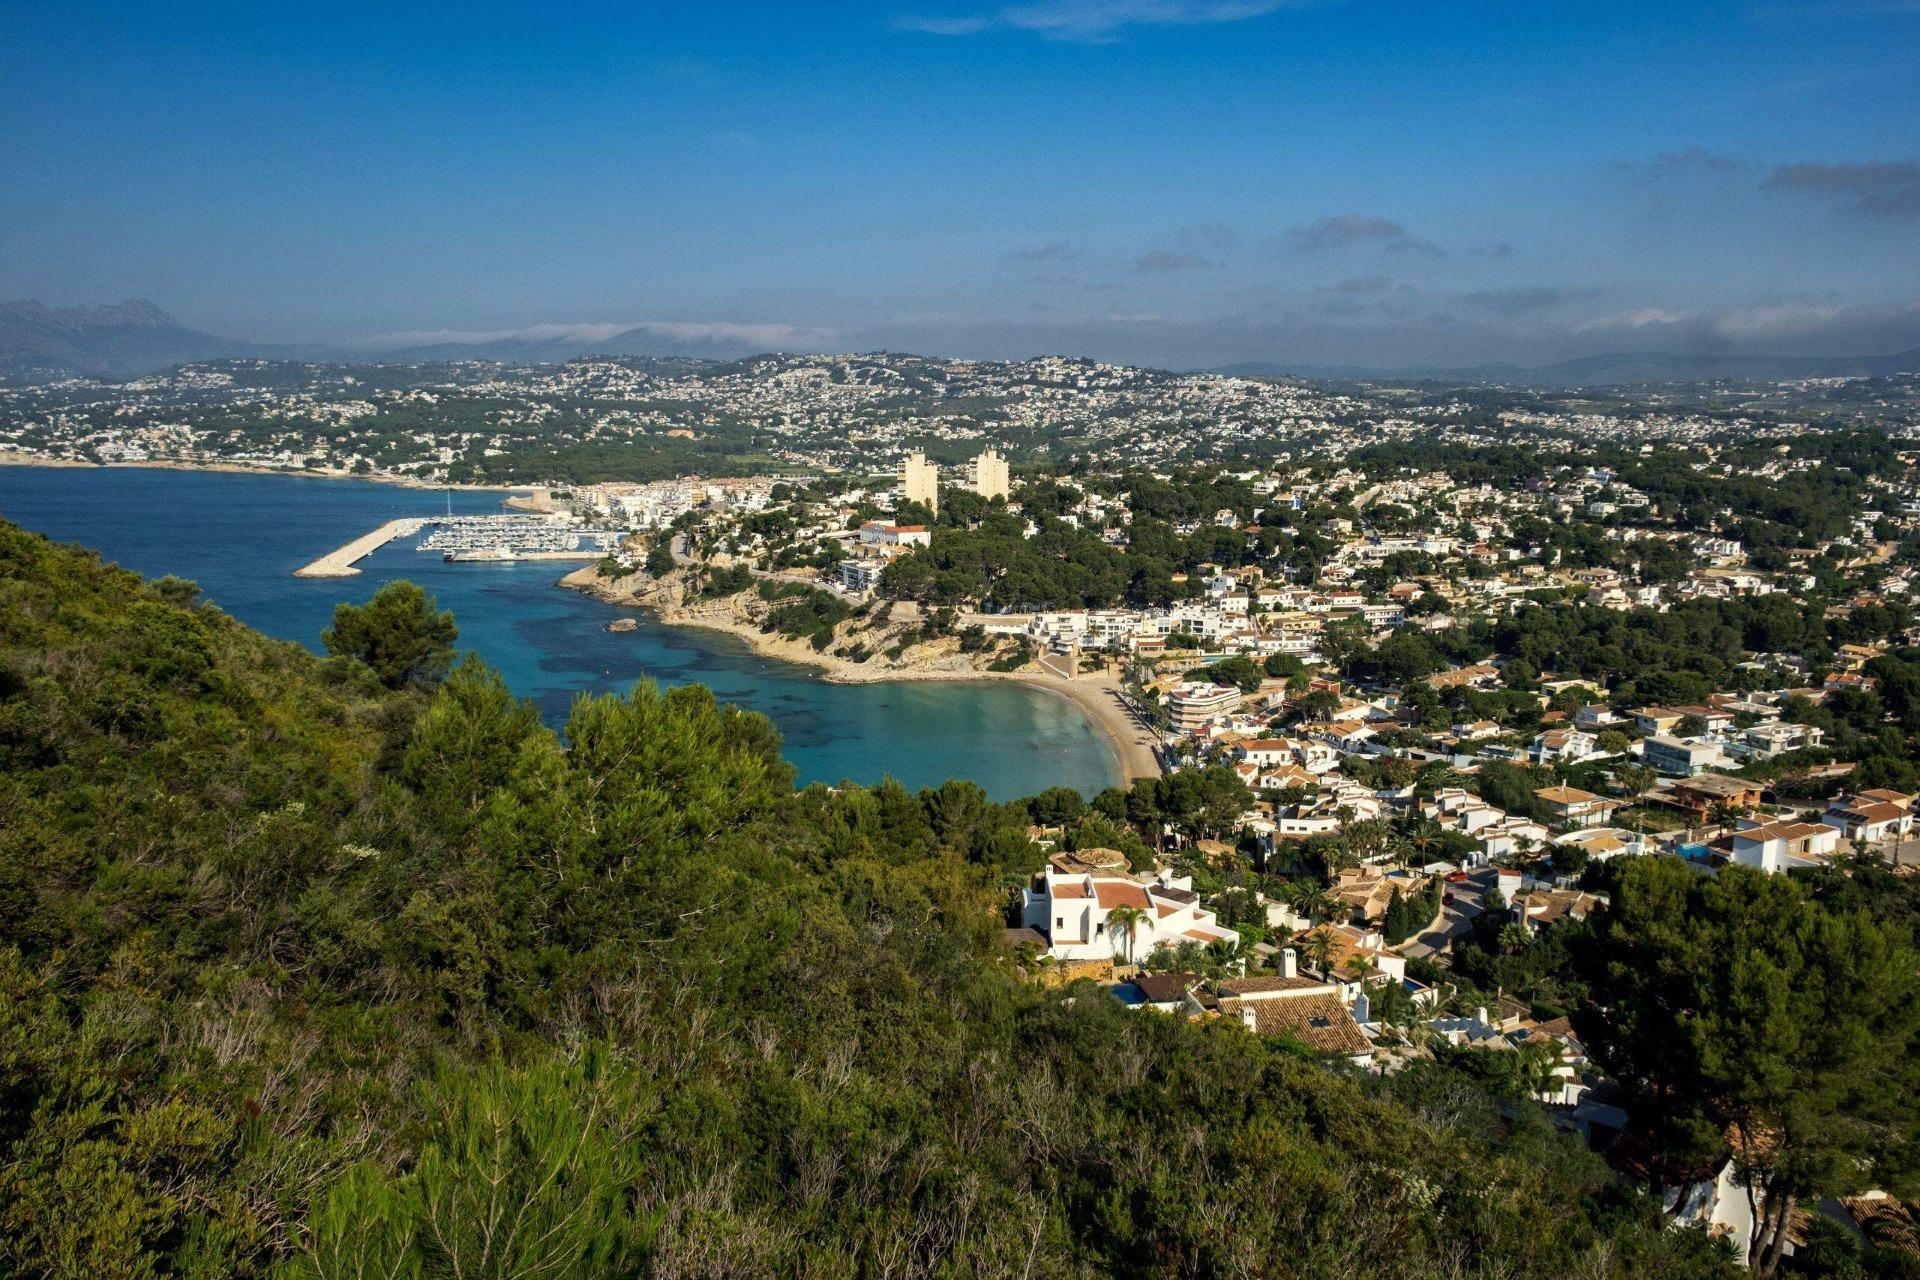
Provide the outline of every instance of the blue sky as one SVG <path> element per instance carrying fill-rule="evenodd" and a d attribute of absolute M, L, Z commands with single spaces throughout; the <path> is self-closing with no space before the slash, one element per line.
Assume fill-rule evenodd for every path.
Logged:
<path fill-rule="evenodd" d="M 94 5 L 6 0 L 0 27 L 0 295 L 71 305 L 146 296 L 198 328 L 270 341 L 386 341 L 402 335 L 648 323 L 756 346 L 1012 357 L 1054 351 L 1184 367 L 1253 360 L 1384 365 L 1546 360 L 1623 349 L 1847 353 L 1920 347 L 1920 0 L 1759 0 L 1746 4 L 1264 2 L 1260 0 L 902 0 L 897 4 L 358 5 Z"/>

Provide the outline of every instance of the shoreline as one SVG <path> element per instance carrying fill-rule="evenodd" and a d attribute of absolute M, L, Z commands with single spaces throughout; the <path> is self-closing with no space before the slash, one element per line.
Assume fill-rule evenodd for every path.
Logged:
<path fill-rule="evenodd" d="M 664 626 L 694 628 L 730 634 L 757 655 L 811 669 L 819 680 L 840 684 L 943 681 L 980 683 L 1011 682 L 1061 698 L 1078 708 L 1110 751 L 1123 787 L 1137 778 L 1163 776 L 1152 733 L 1140 725 L 1122 703 L 1119 682 L 1108 675 L 1082 675 L 1072 680 L 1043 670 L 999 672 L 921 664 L 873 666 L 818 651 L 809 643 L 765 632 L 731 605 L 735 597 L 690 607 L 681 602 L 671 584 L 659 584 L 642 591 L 611 589 L 598 578 L 597 566 L 587 566 L 562 577 L 556 585 L 581 592 L 610 605 L 644 609 Z"/>
<path fill-rule="evenodd" d="M 148 469 L 228 474 L 280 476 L 320 480 L 349 480 L 388 484 L 401 488 L 423 491 L 455 490 L 477 492 L 517 493 L 530 491 L 536 486 L 428 482 L 415 477 L 381 473 L 355 474 L 337 471 L 315 471 L 299 468 L 277 467 L 235 462 L 194 462 L 160 459 L 131 462 L 96 462 L 48 457 L 0 447 L 0 466 L 35 468 L 114 470 L 125 469 Z"/>
<path fill-rule="evenodd" d="M 742 616 L 733 599 L 687 605 L 664 583 L 639 592 L 611 587 L 598 580 L 597 565 L 587 565 L 560 578 L 555 585 L 581 592 L 608 604 L 644 609 L 665 627 L 689 627 L 730 634 L 755 654 L 805 668 L 825 682 L 844 684 L 928 681 L 1014 682 L 1065 700 L 1079 709 L 1108 749 L 1122 787 L 1139 777 L 1162 777 L 1155 736 L 1137 722 L 1121 701 L 1119 682 L 1106 674 L 1083 675 L 1070 680 L 1044 669 L 996 672 L 964 667 L 885 663 L 883 656 L 862 664 L 814 649 L 809 643 L 762 631 L 756 623 Z M 319 480 L 367 480 L 420 491 L 444 489 L 509 494 L 531 491 L 531 485 L 434 484 L 410 477 L 322 472 L 222 462 L 209 463 L 156 460 L 100 463 L 47 457 L 0 448 L 0 466 L 76 469 L 134 469 L 296 477 Z M 941 660 L 963 664 L 967 660 L 952 652 Z M 350 569 L 323 575 L 344 578 L 360 571 Z M 320 559 L 327 562 L 348 548 L 343 547 Z"/>

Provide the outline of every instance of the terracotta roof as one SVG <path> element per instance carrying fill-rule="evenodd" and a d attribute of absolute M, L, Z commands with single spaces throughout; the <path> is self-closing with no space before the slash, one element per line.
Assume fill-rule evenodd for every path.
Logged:
<path fill-rule="evenodd" d="M 1222 995 L 1238 997 L 1279 992 L 1319 989 L 1328 987 L 1327 983 L 1306 976 L 1286 977 L 1274 975 L 1235 978 L 1215 984 Z"/>
<path fill-rule="evenodd" d="M 1561 786 L 1538 788 L 1534 794 L 1542 800 L 1550 804 L 1570 806 L 1603 800 L 1599 795 L 1576 788 Z"/>
<path fill-rule="evenodd" d="M 1372 1045 L 1337 994 L 1326 993 L 1271 1000 L 1223 1000 L 1220 1005 L 1222 1016 L 1240 1020 L 1246 1011 L 1252 1011 L 1255 1031 L 1261 1034 L 1286 1036 L 1318 1051 L 1331 1054 L 1354 1055 L 1371 1052 Z"/>
<path fill-rule="evenodd" d="M 1150 1003 L 1171 1003 L 1183 999 L 1187 991 L 1201 981 L 1199 975 L 1188 973 L 1172 974 L 1141 974 L 1133 981 Z"/>
<path fill-rule="evenodd" d="M 1053 884 L 1052 897 L 1056 899 L 1084 899 L 1087 895 L 1084 885 L 1073 882 Z"/>
<path fill-rule="evenodd" d="M 1833 830 L 1822 824 L 1818 825 L 1798 822 L 1775 822 L 1733 832 L 1734 840 L 1743 839 L 1762 842 L 1778 839 L 1793 841 L 1824 833 Z"/>
<path fill-rule="evenodd" d="M 1129 882 L 1098 880 L 1094 885 L 1097 901 L 1101 907 L 1110 910 L 1121 905 L 1146 909 L 1151 905 L 1144 887 Z"/>

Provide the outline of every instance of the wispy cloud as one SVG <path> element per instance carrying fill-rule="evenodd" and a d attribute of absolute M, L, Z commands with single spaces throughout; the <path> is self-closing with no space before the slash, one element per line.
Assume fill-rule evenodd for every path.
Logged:
<path fill-rule="evenodd" d="M 1849 211 L 1879 217 L 1900 218 L 1920 216 L 1920 163 L 1901 161 L 1833 164 L 1809 163 L 1784 164 L 1775 168 L 1763 185 L 1769 189 L 1797 192 L 1833 200 Z"/>
<path fill-rule="evenodd" d="M 1067 240 L 1056 240 L 1041 244 L 1022 248 L 1003 255 L 1003 262 L 1020 265 L 1032 265 L 1050 262 L 1069 261 L 1077 258 L 1079 254 Z"/>
<path fill-rule="evenodd" d="M 1637 341 L 1682 335 L 1696 344 L 1704 342 L 1752 351 L 1819 350 L 1848 353 L 1876 353 L 1920 344 L 1920 299 L 1890 304 L 1850 304 L 1828 298 L 1778 300 L 1712 310 L 1680 310 L 1651 307 L 1592 317 L 1569 326 L 1573 334 L 1632 337 Z"/>
<path fill-rule="evenodd" d="M 1046 39 L 1099 44 L 1117 39 L 1127 28 L 1161 26 L 1199 26 L 1236 22 L 1262 17 L 1284 9 L 1304 7 L 1313 0 L 1033 0 L 1029 3 L 1001 5 L 990 9 L 950 14 L 911 14 L 894 19 L 896 29 L 943 36 L 963 36 L 998 30 L 1030 33 Z"/>
<path fill-rule="evenodd" d="M 1403 225 L 1388 219 L 1355 213 L 1322 218 L 1312 223 L 1294 227 L 1287 232 L 1287 239 L 1298 250 L 1313 252 L 1335 250 L 1357 245 L 1373 244 L 1390 250 L 1421 256 L 1442 257 L 1445 251 L 1431 242 L 1411 237 Z"/>
<path fill-rule="evenodd" d="M 1506 317 L 1519 317 L 1552 309 L 1580 295 L 1560 287 L 1544 285 L 1468 292 L 1456 298 L 1461 305 L 1485 314 Z"/>
<path fill-rule="evenodd" d="M 1218 266 L 1214 261 L 1194 253 L 1163 250 L 1150 250 L 1136 258 L 1134 265 L 1136 272 L 1176 272 Z"/>
<path fill-rule="evenodd" d="M 1656 327 L 1680 325 L 1694 318 L 1696 313 L 1656 308 L 1637 308 L 1588 318 L 1572 324 L 1571 329 L 1575 334 L 1614 330 L 1638 330 Z"/>
<path fill-rule="evenodd" d="M 1382 275 L 1372 275 L 1344 279 L 1327 286 L 1322 286 L 1316 291 L 1321 293 L 1345 295 L 1357 295 L 1383 292 L 1391 287 L 1392 282 L 1389 277 Z"/>
<path fill-rule="evenodd" d="M 1656 182 L 1735 173 L 1743 167 L 1740 161 L 1698 146 L 1694 146 L 1636 159 L 1615 162 L 1614 169 L 1642 181 Z"/>

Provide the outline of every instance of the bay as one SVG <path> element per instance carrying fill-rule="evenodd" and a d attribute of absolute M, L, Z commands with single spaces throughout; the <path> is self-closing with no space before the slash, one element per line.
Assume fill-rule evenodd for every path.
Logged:
<path fill-rule="evenodd" d="M 170 573 L 196 581 L 215 604 L 262 632 L 315 648 L 337 601 L 363 602 L 386 580 L 416 580 L 456 615 L 462 648 L 478 653 L 557 728 L 580 693 L 622 692 L 644 677 L 666 686 L 705 683 L 721 699 L 765 713 L 775 721 L 801 783 L 897 779 L 913 789 L 955 778 L 973 780 L 999 801 L 1063 784 L 1089 795 L 1120 780 L 1114 750 L 1074 704 L 1051 694 L 1013 684 L 914 682 L 838 685 L 816 678 L 806 669 L 758 655 L 742 641 L 719 633 L 665 626 L 646 610 L 620 610 L 554 584 L 573 564 L 450 564 L 400 538 L 362 562 L 358 577 L 310 581 L 291 577 L 293 569 L 397 516 L 484 513 L 501 511 L 499 492 L 427 491 L 368 481 L 150 468 L 55 468 L 0 466 L 0 517 L 62 541 L 79 543 L 149 577 Z M 609 634 L 604 625 L 622 612 L 637 618 L 637 631 Z"/>

